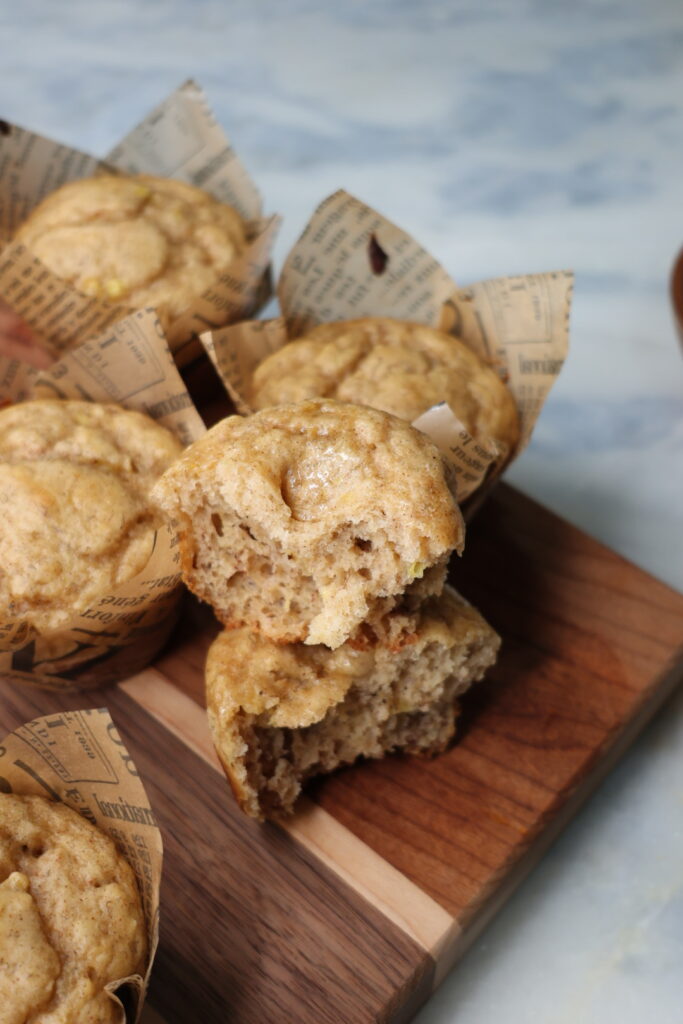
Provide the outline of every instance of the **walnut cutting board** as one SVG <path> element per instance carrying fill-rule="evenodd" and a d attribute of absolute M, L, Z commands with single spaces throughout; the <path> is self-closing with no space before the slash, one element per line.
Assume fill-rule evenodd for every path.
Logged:
<path fill-rule="evenodd" d="M 304 806 L 287 830 L 252 822 L 236 810 L 211 748 L 201 703 L 203 653 L 216 628 L 208 611 L 190 601 L 173 644 L 152 669 L 98 694 L 60 696 L 0 683 L 0 725 L 6 732 L 34 717 L 63 709 L 107 704 L 139 768 L 164 835 L 165 855 L 160 946 L 149 996 L 149 1023 L 338 1024 L 408 1020 L 683 676 L 683 598 L 539 506 L 504 485 L 496 490 L 469 530 L 466 555 L 454 568 L 453 581 L 503 635 L 503 653 L 487 681 L 467 696 L 457 745 L 434 761 L 403 757 L 358 765 L 314 785 Z"/>

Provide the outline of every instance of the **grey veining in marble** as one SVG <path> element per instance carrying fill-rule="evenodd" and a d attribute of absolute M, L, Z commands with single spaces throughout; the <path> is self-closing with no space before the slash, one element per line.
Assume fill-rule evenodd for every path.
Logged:
<path fill-rule="evenodd" d="M 356 193 L 417 236 L 461 283 L 501 274 L 570 266 L 577 270 L 571 356 L 541 418 L 533 443 L 509 474 L 513 482 L 669 583 L 683 589 L 683 362 L 674 336 L 667 296 L 669 268 L 683 238 L 683 4 L 676 0 L 374 0 L 342 4 L 273 0 L 73 0 L 0 4 L 2 116 L 100 154 L 185 77 L 197 77 L 265 195 L 267 210 L 281 210 L 287 219 L 276 251 L 279 263 L 319 199 L 340 186 Z M 420 1015 L 420 1024 L 533 1024 L 679 1024 L 683 1019 L 683 699 L 679 696 L 658 719 Z"/>

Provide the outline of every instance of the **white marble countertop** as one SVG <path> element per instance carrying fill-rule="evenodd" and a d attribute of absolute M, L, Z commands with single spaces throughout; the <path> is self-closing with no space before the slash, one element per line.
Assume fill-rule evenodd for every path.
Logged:
<path fill-rule="evenodd" d="M 338 186 L 350 190 L 414 234 L 461 283 L 506 273 L 573 267 L 577 274 L 570 358 L 548 403 L 529 449 L 508 475 L 512 482 L 670 584 L 683 590 L 683 364 L 672 326 L 667 291 L 669 268 L 683 237 L 683 6 L 676 0 L 576 0 L 566 3 L 537 0 L 371 0 L 366 4 L 224 0 L 72 0 L 68 5 L 28 0 L 0 9 L 2 116 L 90 151 L 104 153 L 127 129 L 187 76 L 197 77 L 265 196 L 266 208 L 287 215 L 276 253 L 278 265 L 318 201 Z M 683 1018 L 683 694 L 678 693 L 417 1018 L 420 1024 L 642 1024 L 679 1024 Z"/>

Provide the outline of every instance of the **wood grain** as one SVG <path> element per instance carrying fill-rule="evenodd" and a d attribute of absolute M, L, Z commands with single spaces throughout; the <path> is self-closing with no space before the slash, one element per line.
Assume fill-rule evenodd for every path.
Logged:
<path fill-rule="evenodd" d="M 141 774 L 163 834 L 165 850 L 160 941 L 149 997 L 150 1005 L 172 1024 L 225 1022 L 327 1024 L 347 1021 L 407 1020 L 431 990 L 434 963 L 420 947 L 278 827 L 248 821 L 227 797 L 223 778 L 117 687 L 106 692 L 107 704 Z M 1 684 L 0 726 L 7 732 L 39 714 L 96 705 L 91 693 L 60 695 L 31 690 L 13 691 Z"/>
<path fill-rule="evenodd" d="M 683 598 L 515 491 L 500 486 L 469 530 L 466 556 L 452 570 L 452 582 L 478 607 L 504 638 L 501 656 L 489 679 L 466 699 L 458 744 L 439 759 L 397 758 L 350 768 L 314 787 L 312 796 L 330 813 L 450 911 L 465 931 L 482 906 L 579 789 L 584 796 L 597 781 L 600 764 L 628 726 L 641 727 L 682 675 Z"/>
<path fill-rule="evenodd" d="M 515 491 L 500 485 L 469 529 L 466 556 L 453 567 L 452 581 L 485 615 L 504 637 L 501 658 L 487 681 L 466 697 L 457 745 L 433 761 L 402 756 L 361 764 L 314 783 L 289 830 L 255 824 L 237 811 L 210 746 L 203 711 L 203 665 L 206 649 L 217 628 L 210 612 L 189 599 L 173 642 L 153 669 L 102 693 L 62 697 L 0 683 L 0 724 L 7 728 L 60 707 L 92 706 L 106 701 L 142 773 L 164 833 L 166 851 L 161 944 L 149 1003 L 167 1022 L 208 1021 L 354 1024 L 407 1020 L 509 894 L 683 675 L 683 598 Z"/>
<path fill-rule="evenodd" d="M 312 852 L 316 859 L 330 868 L 368 902 L 417 942 L 420 947 L 438 959 L 444 947 L 453 941 L 454 923 L 452 917 L 417 886 L 390 865 L 319 806 L 302 796 L 298 802 L 296 814 L 281 824 L 291 836 Z M 120 684 L 122 690 L 221 775 L 223 770 L 213 746 L 205 711 L 156 669 L 152 667 Z"/>
<path fill-rule="evenodd" d="M 315 802 L 451 914 L 458 927 L 452 947 L 443 951 L 441 968 L 466 947 L 497 905 L 511 892 L 555 835 L 680 680 L 683 673 L 683 598 L 612 552 L 505 485 L 499 486 L 469 530 L 466 556 L 452 566 L 451 581 L 476 604 L 503 636 L 502 656 L 486 682 L 466 697 L 457 745 L 436 760 L 402 757 L 360 764 L 314 783 L 308 791 Z M 158 663 L 163 673 L 202 701 L 202 664 L 215 625 L 205 611 L 189 606 L 185 637 Z"/>

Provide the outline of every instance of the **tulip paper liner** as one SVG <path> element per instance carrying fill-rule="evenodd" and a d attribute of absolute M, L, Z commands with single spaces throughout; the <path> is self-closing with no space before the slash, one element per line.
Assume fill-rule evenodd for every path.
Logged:
<path fill-rule="evenodd" d="M 148 951 L 144 974 L 118 979 L 105 987 L 118 1007 L 117 1024 L 138 1024 L 158 942 L 159 898 L 163 852 L 161 835 L 136 768 L 106 708 L 54 714 L 30 721 L 7 736 L 0 746 L 0 791 L 24 795 L 36 795 L 63 802 L 108 835 L 128 861 L 135 874 L 144 913 L 148 942 Z M 115 990 L 123 988 L 127 991 L 126 1011 Z"/>
<path fill-rule="evenodd" d="M 520 442 L 512 453 L 491 438 L 473 438 L 447 405 L 441 404 L 423 413 L 413 425 L 427 433 L 452 463 L 458 483 L 458 498 L 462 502 L 493 480 L 527 445 L 543 403 L 563 364 L 568 349 L 568 327 L 573 275 L 567 271 L 492 279 L 460 289 L 441 266 L 414 239 L 363 202 L 340 190 L 321 203 L 286 259 L 277 287 L 282 313 L 282 319 L 238 324 L 202 334 L 203 342 L 240 412 L 250 411 L 251 385 L 254 369 L 270 353 L 320 323 L 377 316 L 425 324 L 452 334 L 495 368 L 511 392 L 517 406 L 521 429 Z"/>
<path fill-rule="evenodd" d="M 41 634 L 21 620 L 0 622 L 0 674 L 17 681 L 52 689 L 87 688 L 122 678 L 145 667 L 161 647 L 175 622 L 182 592 L 175 537 L 167 525 L 160 525 L 155 534 L 148 562 L 140 572 L 93 603 L 56 632 Z M 154 311 L 145 309 L 117 322 L 107 331 L 74 349 L 47 370 L 40 371 L 11 359 L 0 358 L 0 397 L 9 403 L 32 398 L 76 399 L 112 403 L 143 412 L 173 431 L 185 445 L 203 435 L 205 428 L 180 376 Z"/>
<path fill-rule="evenodd" d="M 217 277 L 214 284 L 166 328 L 168 341 L 178 364 L 183 366 L 202 351 L 196 337 L 201 331 L 253 316 L 271 295 L 269 258 L 280 220 L 279 216 L 263 217 L 259 193 L 217 122 L 200 87 L 190 80 L 174 92 L 139 124 L 102 160 L 4 121 L 0 123 L 0 239 L 6 246 L 0 253 L 0 293 L 36 331 L 39 343 L 55 357 L 129 314 L 132 309 L 83 294 L 61 280 L 22 244 L 10 241 L 16 229 L 40 200 L 63 184 L 101 172 L 142 173 L 173 178 L 196 185 L 220 201 L 233 205 L 247 222 L 248 246 Z"/>

